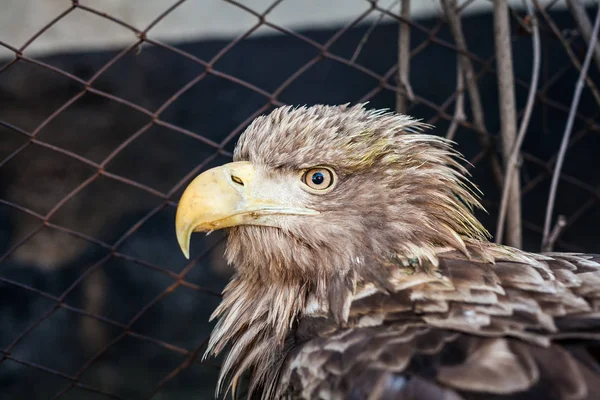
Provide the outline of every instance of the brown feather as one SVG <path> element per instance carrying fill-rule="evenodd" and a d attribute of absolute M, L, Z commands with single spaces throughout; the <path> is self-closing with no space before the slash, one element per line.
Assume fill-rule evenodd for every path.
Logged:
<path fill-rule="evenodd" d="M 589 320 L 597 329 L 598 317 L 587 304 L 585 299 L 574 294 L 571 289 L 583 286 L 582 279 L 570 279 L 567 286 L 557 285 L 553 297 L 549 297 L 546 289 L 532 289 L 528 286 L 514 285 L 503 295 L 497 296 L 494 304 L 481 306 L 472 302 L 473 297 L 467 294 L 463 297 L 464 303 L 449 294 L 450 312 L 433 311 L 429 314 L 422 306 L 403 313 L 393 312 L 394 318 L 384 320 L 380 325 L 362 328 L 357 327 L 358 318 L 352 319 L 354 302 L 350 312 L 350 324 L 336 340 L 349 343 L 347 350 L 341 343 L 334 347 L 328 346 L 328 334 L 311 341 L 312 345 L 292 353 L 278 384 L 281 390 L 293 382 L 301 387 L 309 388 L 306 382 L 311 380 L 328 381 L 330 398 L 344 398 L 349 395 L 344 386 L 344 380 L 353 381 L 352 373 L 359 373 L 364 369 L 373 369 L 387 373 L 400 374 L 406 378 L 415 374 L 453 389 L 461 396 L 491 394 L 508 399 L 512 395 L 537 393 L 540 385 L 556 395 L 556 399 L 588 399 L 588 394 L 591 377 L 600 381 L 600 368 L 593 369 L 573 356 L 561 346 L 560 335 L 568 334 L 576 338 L 584 334 L 578 325 L 568 323 L 560 332 L 553 321 L 562 321 L 565 313 L 580 322 Z M 513 277 L 503 279 L 508 284 L 518 281 L 520 275 L 530 286 L 534 281 L 540 286 L 547 284 L 555 285 L 554 274 L 565 266 L 557 254 L 546 261 L 549 273 L 546 281 L 528 265 L 499 260 L 494 264 L 478 264 L 465 259 L 463 264 L 454 256 L 449 263 L 440 254 L 440 270 L 443 265 L 452 286 L 457 288 L 467 280 L 462 272 L 466 264 L 473 270 L 484 268 L 492 275 L 507 276 L 507 271 L 513 271 Z M 336 356 L 330 354 L 320 370 L 313 367 L 313 373 L 300 378 L 295 375 L 294 364 L 310 363 L 304 351 L 322 354 L 326 351 L 340 351 Z M 358 309 L 364 314 L 370 298 L 376 299 L 374 309 L 382 311 L 381 293 L 375 293 L 357 300 Z M 463 360 L 446 363 L 442 356 L 450 343 L 460 343 L 452 351 L 456 354 L 464 353 Z M 425 356 L 432 360 L 427 374 L 415 367 L 415 362 Z M 440 299 L 439 293 L 425 291 L 417 285 L 400 291 L 424 293 Z M 327 369 L 330 360 L 336 363 L 346 359 L 344 369 Z M 316 394 L 307 391 L 304 398 L 315 398 Z M 404 299 L 408 297 L 391 294 L 389 298 Z M 562 302 L 565 306 L 559 311 L 554 305 Z M 478 290 L 482 290 L 478 279 L 473 279 Z M 495 285 L 490 285 L 487 290 L 495 294 Z M 587 263 L 587 268 L 595 268 L 593 264 Z"/>
<path fill-rule="evenodd" d="M 261 179 L 297 184 L 300 171 L 315 166 L 328 166 L 336 171 L 339 183 L 326 195 L 298 194 L 297 205 L 319 211 L 318 216 L 282 218 L 281 226 L 238 226 L 230 229 L 226 256 L 237 272 L 224 292 L 223 301 L 212 317 L 219 319 L 210 340 L 207 355 L 217 355 L 229 346 L 218 386 L 236 387 L 243 373 L 250 372 L 250 394 L 263 398 L 342 399 L 444 399 L 448 400 L 553 399 L 585 400 L 600 392 L 600 366 L 587 347 L 600 342 L 600 256 L 568 253 L 533 254 L 487 242 L 488 234 L 472 213 L 479 206 L 475 188 L 468 182 L 461 157 L 444 139 L 420 132 L 427 127 L 409 117 L 346 106 L 283 107 L 255 120 L 242 135 L 233 156 L 236 161 L 251 161 Z"/>

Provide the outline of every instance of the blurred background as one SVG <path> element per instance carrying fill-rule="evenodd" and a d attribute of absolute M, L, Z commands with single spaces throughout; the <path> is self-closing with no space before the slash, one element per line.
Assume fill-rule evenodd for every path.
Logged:
<path fill-rule="evenodd" d="M 213 395 L 220 360 L 201 360 L 212 324 L 207 321 L 232 270 L 223 261 L 223 235 L 194 236 L 189 263 L 181 254 L 174 235 L 174 210 L 184 186 L 202 170 L 229 161 L 238 136 L 253 118 L 283 104 L 305 105 L 369 102 L 368 107 L 402 111 L 435 125 L 435 133 L 455 139 L 481 192 L 487 212 L 477 215 L 497 238 L 499 226 L 505 227 L 502 242 L 532 251 L 549 250 L 599 253 L 600 197 L 599 73 L 600 47 L 596 42 L 598 4 L 594 1 L 366 0 L 179 0 L 20 0 L 0 5 L 0 399 L 210 399 Z M 505 180 L 511 185 L 506 194 L 506 225 L 497 223 Z M 581 91 L 580 101 L 573 101 L 578 80 Z M 556 170 L 557 186 L 551 191 L 551 180 Z M 518 172 L 505 179 L 513 164 Z"/>

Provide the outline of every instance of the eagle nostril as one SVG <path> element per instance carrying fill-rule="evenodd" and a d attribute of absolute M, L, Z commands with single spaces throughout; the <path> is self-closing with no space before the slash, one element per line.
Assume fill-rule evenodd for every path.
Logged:
<path fill-rule="evenodd" d="M 231 180 L 235 183 L 239 185 L 244 186 L 244 183 L 241 178 L 237 177 L 238 176 L 231 175 Z"/>

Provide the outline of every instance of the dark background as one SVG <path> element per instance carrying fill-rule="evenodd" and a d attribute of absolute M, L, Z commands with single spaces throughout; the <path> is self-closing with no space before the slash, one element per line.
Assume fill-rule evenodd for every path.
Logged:
<path fill-rule="evenodd" d="M 137 136 L 104 165 L 100 174 L 98 168 L 50 147 L 57 146 L 98 164 L 153 119 L 121 102 L 88 91 L 64 109 L 60 108 L 82 90 L 82 84 L 43 66 L 21 60 L 0 73 L 0 399 L 50 399 L 163 398 L 192 399 L 212 397 L 218 369 L 216 361 L 201 362 L 202 346 L 212 326 L 207 322 L 230 271 L 220 258 L 223 249 L 218 232 L 208 237 L 194 236 L 191 254 L 198 257 L 189 264 L 178 249 L 174 233 L 174 207 L 182 188 L 169 192 L 197 166 L 217 152 L 214 147 L 176 129 L 156 124 Z M 525 143 L 522 165 L 524 249 L 538 252 L 552 168 L 561 141 L 577 75 L 561 45 L 542 23 L 543 58 L 540 88 Z M 599 132 L 595 122 L 598 108 L 588 91 L 584 90 L 557 197 L 555 213 L 565 215 L 569 223 L 557 243 L 556 250 L 600 252 L 597 228 L 600 218 Z M 233 133 L 221 152 L 201 169 L 227 161 L 237 136 L 253 115 L 273 104 L 265 95 L 210 72 L 180 96 L 160 116 L 161 120 L 218 143 Z M 93 88 L 154 111 L 206 68 L 166 48 L 147 43 L 119 59 L 92 84 Z M 214 70 L 245 81 L 271 94 L 288 79 L 321 51 L 295 36 L 280 35 L 245 39 L 228 50 L 213 66 Z M 341 103 L 369 100 L 372 108 L 395 108 L 395 94 L 365 72 L 326 56 L 304 71 L 276 97 L 279 102 L 290 104 Z M 433 43 L 411 59 L 410 82 L 415 93 L 429 103 L 415 102 L 409 114 L 434 123 L 438 134 L 445 134 L 450 122 L 438 117 L 439 108 L 455 90 L 456 50 Z M 455 139 L 468 160 L 474 160 L 473 179 L 485 194 L 484 202 L 489 214 L 478 215 L 493 234 L 499 195 L 485 159 L 475 157 L 482 151 L 475 131 L 460 126 Z M 397 62 L 397 23 L 384 23 L 374 28 L 355 62 L 382 76 Z M 87 80 L 119 52 L 86 52 L 39 58 L 41 62 Z M 513 44 L 518 108 L 524 108 L 531 73 L 532 39 L 513 21 Z M 463 18 L 463 27 L 470 51 L 484 61 L 494 55 L 491 14 Z M 494 59 L 487 67 L 474 60 L 476 72 L 484 71 L 479 83 L 488 131 L 496 144 L 499 121 Z M 349 60 L 369 26 L 348 29 L 327 52 Z M 174 46 L 205 61 L 214 57 L 230 41 L 204 41 Z M 323 45 L 342 27 L 300 33 Z M 59 207 L 44 225 L 36 213 L 43 216 L 88 178 L 92 181 Z M 564 31 L 576 28 L 570 14 L 552 12 L 553 21 Z M 426 41 L 429 35 L 413 28 L 411 49 Z M 581 61 L 586 48 L 581 38 L 573 37 L 572 46 Z M 28 135 L 58 109 L 59 113 L 30 140 Z M 435 37 L 453 44 L 453 39 L 444 24 Z M 439 20 L 417 21 L 430 30 Z M 592 63 L 589 75 L 597 82 L 598 72 Z M 464 106 L 471 121 L 468 96 Z M 393 75 L 387 82 L 397 85 Z M 452 116 L 453 104 L 445 112 Z"/>

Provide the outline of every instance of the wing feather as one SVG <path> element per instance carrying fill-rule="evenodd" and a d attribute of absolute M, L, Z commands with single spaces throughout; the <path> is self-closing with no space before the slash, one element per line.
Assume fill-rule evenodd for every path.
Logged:
<path fill-rule="evenodd" d="M 391 293 L 368 288 L 368 293 L 358 293 L 350 309 L 347 326 L 333 330 L 330 325 L 320 332 L 317 318 L 305 317 L 299 322 L 298 332 L 312 332 L 290 351 L 277 382 L 272 382 L 285 397 L 311 399 L 483 399 L 548 399 L 591 400 L 600 390 L 600 368 L 597 357 L 587 350 L 590 345 L 600 346 L 600 255 L 554 253 L 534 256 L 533 263 L 498 260 L 493 264 L 470 260 L 456 253 L 440 257 L 439 280 L 424 279 L 416 285 L 407 285 L 402 276 L 389 277 L 397 285 Z"/>

